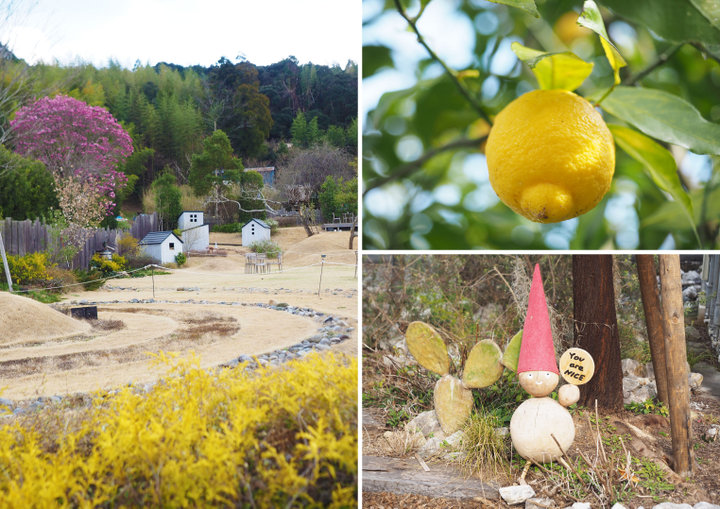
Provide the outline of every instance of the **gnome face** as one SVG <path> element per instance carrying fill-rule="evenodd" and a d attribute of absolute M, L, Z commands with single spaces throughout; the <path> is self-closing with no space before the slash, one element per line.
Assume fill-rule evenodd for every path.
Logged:
<path fill-rule="evenodd" d="M 559 379 L 559 375 L 550 371 L 526 371 L 518 375 L 520 385 L 524 389 L 531 395 L 535 397 L 544 397 L 549 395 L 554 390 L 558 383 Z"/>

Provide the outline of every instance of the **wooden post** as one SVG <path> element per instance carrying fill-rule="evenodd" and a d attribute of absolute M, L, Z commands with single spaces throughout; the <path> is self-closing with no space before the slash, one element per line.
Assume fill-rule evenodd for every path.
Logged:
<path fill-rule="evenodd" d="M 12 281 L 8 263 L 7 261 L 6 254 L 4 246 L 2 239 L 2 235 L 0 233 L 0 253 L 2 257 L 5 273 L 8 284 L 9 290 L 11 293 L 13 292 Z"/>
<path fill-rule="evenodd" d="M 689 389 L 684 324 L 684 311 L 682 299 L 682 288 L 679 255 L 659 255 L 661 290 L 667 364 L 667 378 L 670 407 L 671 432 L 674 461 L 674 471 L 684 477 L 691 476 L 693 468 L 689 398 Z"/>
<path fill-rule="evenodd" d="M 658 399 L 667 405 L 669 404 L 667 380 L 667 368 L 665 348 L 665 334 L 661 311 L 660 297 L 656 277 L 656 268 L 653 255 L 636 255 L 636 262 L 649 342 L 658 395 Z"/>

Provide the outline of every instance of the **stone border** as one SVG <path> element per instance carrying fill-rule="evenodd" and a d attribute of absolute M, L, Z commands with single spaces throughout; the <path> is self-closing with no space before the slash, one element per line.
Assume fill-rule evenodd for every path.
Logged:
<path fill-rule="evenodd" d="M 284 304 L 246 303 L 223 301 L 216 302 L 204 300 L 198 301 L 194 299 L 180 300 L 158 300 L 152 299 L 132 299 L 128 301 L 115 300 L 111 301 L 79 301 L 63 302 L 63 307 L 69 305 L 147 304 L 186 304 L 207 305 L 248 306 L 287 312 L 297 316 L 310 317 L 322 323 L 316 334 L 291 346 L 254 356 L 243 354 L 238 357 L 209 369 L 224 368 L 234 368 L 243 363 L 247 363 L 245 369 L 255 370 L 259 365 L 269 365 L 276 366 L 295 359 L 299 359 L 312 352 L 328 350 L 331 346 L 349 339 L 354 328 L 338 317 L 305 307 L 301 308 Z M 42 396 L 35 399 L 14 401 L 6 398 L 0 398 L 0 407 L 4 406 L 12 410 L 12 416 L 30 413 L 50 405 L 59 405 L 66 399 L 79 399 L 85 404 L 89 405 L 92 399 L 89 392 L 63 395 Z M 128 386 L 133 386 L 146 393 L 150 392 L 157 382 L 155 381 L 137 385 L 129 381 Z M 118 390 L 110 389 L 106 394 L 115 394 Z"/>

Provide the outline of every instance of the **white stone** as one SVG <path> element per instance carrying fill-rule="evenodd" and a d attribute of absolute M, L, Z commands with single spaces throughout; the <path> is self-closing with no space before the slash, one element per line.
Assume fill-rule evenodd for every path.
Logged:
<path fill-rule="evenodd" d="M 691 389 L 696 389 L 700 388 L 701 385 L 703 380 L 703 375 L 699 373 L 690 373 L 688 377 L 688 379 L 689 385 Z"/>
<path fill-rule="evenodd" d="M 503 487 L 499 489 L 500 495 L 508 505 L 514 505 L 522 503 L 531 498 L 534 497 L 535 493 L 534 489 L 528 485 L 518 485 L 514 486 Z"/>
<path fill-rule="evenodd" d="M 571 446 L 575 436 L 575 429 L 573 421 L 568 411 L 553 399 L 546 397 L 544 398 L 532 398 L 522 403 L 514 412 L 510 424 L 510 430 L 513 446 L 523 458 L 542 463 L 552 461 L 562 456 L 562 452 L 567 450 Z M 555 437 L 562 448 L 561 452 L 551 435 Z"/>
<path fill-rule="evenodd" d="M 713 504 L 706 502 L 699 502 L 693 506 L 693 509 L 720 509 L 720 505 Z"/>
<path fill-rule="evenodd" d="M 570 507 L 573 509 L 591 509 L 591 504 L 586 502 L 576 502 Z"/>
<path fill-rule="evenodd" d="M 693 509 L 693 506 L 692 506 L 688 504 L 678 504 L 670 502 L 664 502 L 653 506 L 653 509 Z"/>
<path fill-rule="evenodd" d="M 531 498 L 525 501 L 525 509 L 546 509 L 555 507 L 553 499 L 547 498 Z"/>
<path fill-rule="evenodd" d="M 409 432 L 418 431 L 424 435 L 427 438 L 431 436 L 440 436 L 444 439 L 444 434 L 441 428 L 436 414 L 434 410 L 429 410 L 419 414 L 405 425 L 405 430 Z"/>
<path fill-rule="evenodd" d="M 625 506 L 619 503 L 615 503 L 611 508 L 612 509 L 628 509 Z"/>
<path fill-rule="evenodd" d="M 623 374 L 626 378 L 628 376 L 637 377 L 644 377 L 648 374 L 645 371 L 645 367 L 637 361 L 631 358 L 621 359 L 621 365 Z"/>
<path fill-rule="evenodd" d="M 443 433 L 438 434 L 441 436 L 434 436 L 428 439 L 418 452 L 422 458 L 430 458 L 436 456 L 446 457 L 456 451 L 465 434 L 462 431 L 458 431 L 446 437 Z"/>

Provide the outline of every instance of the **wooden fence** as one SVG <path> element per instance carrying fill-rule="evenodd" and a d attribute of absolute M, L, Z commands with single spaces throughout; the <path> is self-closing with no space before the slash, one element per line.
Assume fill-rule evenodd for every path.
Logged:
<path fill-rule="evenodd" d="M 22 255 L 29 253 L 49 251 L 60 265 L 67 265 L 57 256 L 66 244 L 61 236 L 54 241 L 51 228 L 39 221 L 16 221 L 6 217 L 5 221 L 0 221 L 0 229 L 7 254 Z M 88 239 L 85 245 L 74 257 L 72 263 L 73 268 L 87 268 L 94 253 L 102 249 L 105 244 L 113 247 L 117 247 L 117 241 L 126 230 L 106 229 L 99 229 Z M 158 216 L 154 213 L 150 215 L 142 214 L 137 216 L 132 223 L 129 233 L 138 240 L 142 239 L 147 233 L 158 230 Z"/>

